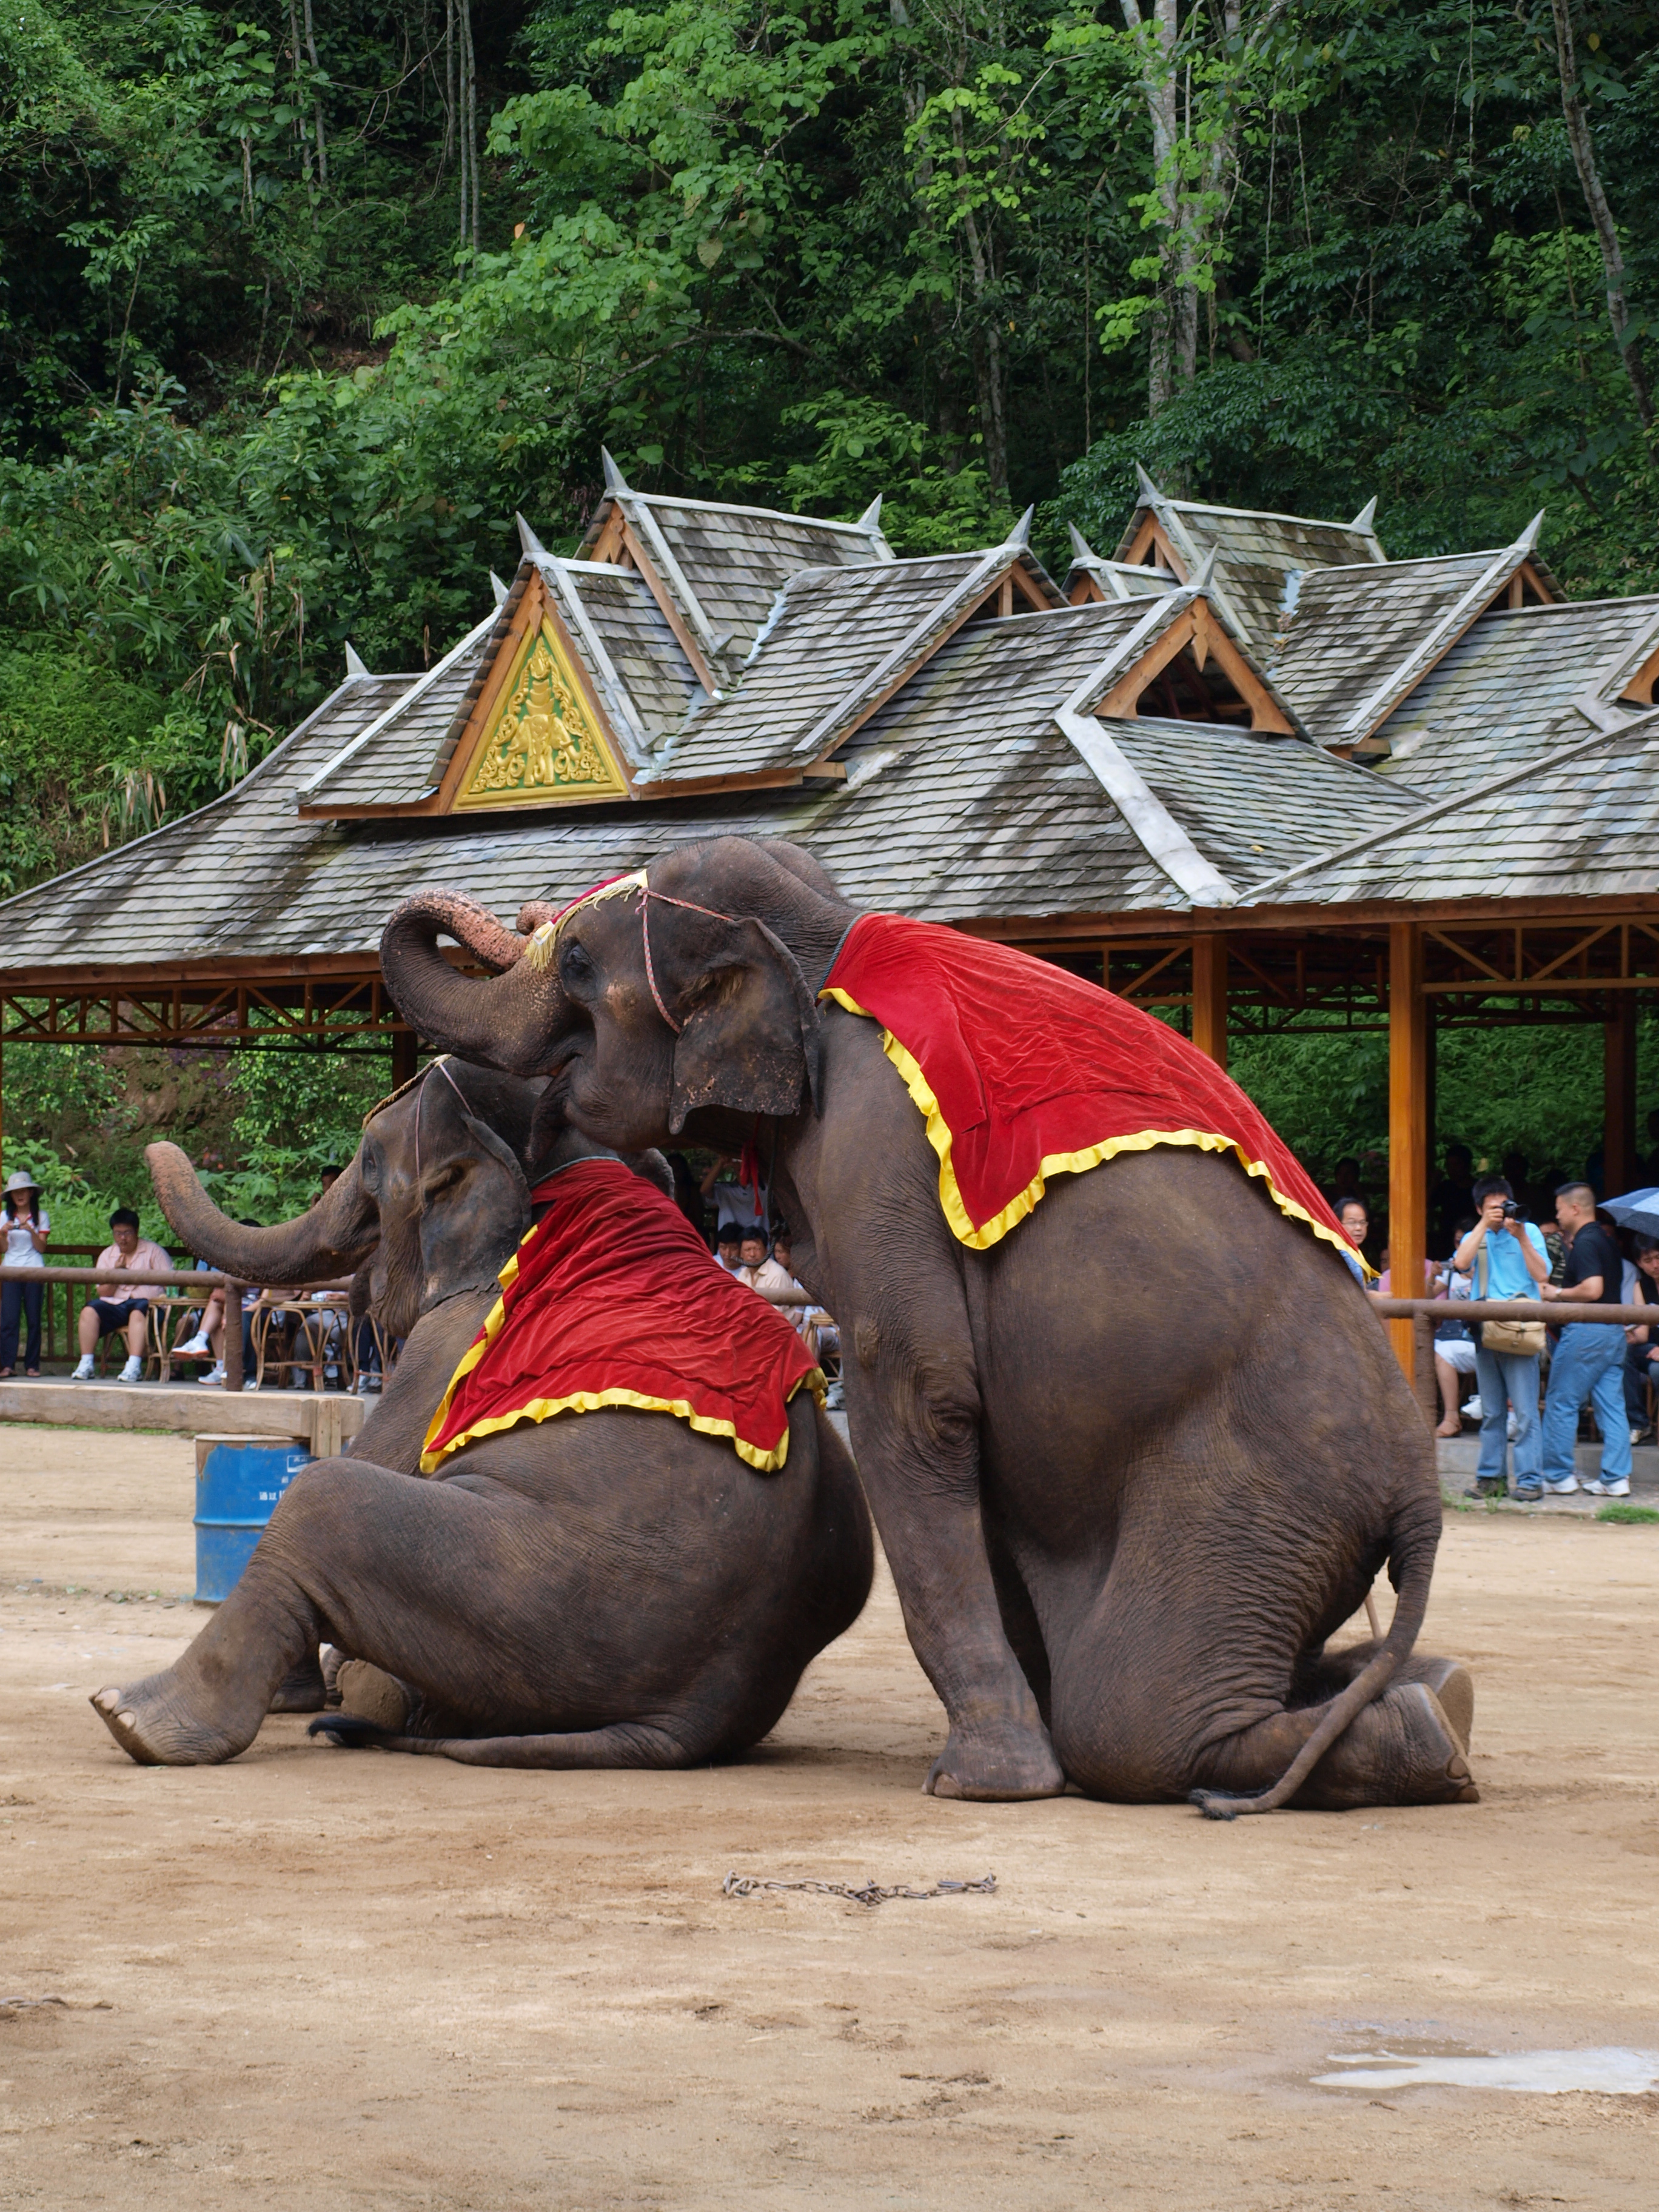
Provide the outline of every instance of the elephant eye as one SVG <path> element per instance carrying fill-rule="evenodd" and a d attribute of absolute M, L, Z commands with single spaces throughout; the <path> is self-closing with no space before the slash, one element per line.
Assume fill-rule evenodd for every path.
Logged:
<path fill-rule="evenodd" d="M 567 990 L 573 993 L 591 992 L 597 985 L 597 971 L 592 960 L 580 943 L 573 941 L 567 944 L 562 952 L 559 963 L 561 981 Z"/>

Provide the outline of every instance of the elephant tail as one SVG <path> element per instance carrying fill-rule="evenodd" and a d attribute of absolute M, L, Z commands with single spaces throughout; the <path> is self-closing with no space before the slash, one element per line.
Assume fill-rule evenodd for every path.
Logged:
<path fill-rule="evenodd" d="M 1433 1519 L 1395 1528 L 1389 1563 L 1397 1595 L 1393 1621 L 1377 1651 L 1362 1670 L 1330 1703 L 1280 1780 L 1259 1794 L 1235 1796 L 1200 1788 L 1190 1792 L 1189 1800 L 1206 1818 L 1221 1820 L 1279 1809 L 1297 1793 L 1320 1760 L 1363 1709 L 1380 1696 L 1400 1666 L 1411 1656 L 1425 1615 L 1439 1532 L 1437 1510 Z"/>
<path fill-rule="evenodd" d="M 707 1763 L 710 1753 L 679 1742 L 662 1727 L 624 1722 L 590 1731 L 476 1738 L 406 1736 L 357 1716 L 332 1711 L 318 1717 L 307 1731 L 347 1748 L 371 1748 L 442 1758 L 477 1766 L 552 1771 L 588 1768 L 671 1769 Z"/>

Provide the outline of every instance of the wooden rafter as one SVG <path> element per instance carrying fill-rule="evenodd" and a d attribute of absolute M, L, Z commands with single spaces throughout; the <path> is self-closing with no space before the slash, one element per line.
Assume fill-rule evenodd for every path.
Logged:
<path fill-rule="evenodd" d="M 1169 568 L 1181 583 L 1189 580 L 1186 563 L 1176 549 L 1156 515 L 1149 513 L 1144 518 L 1127 550 L 1120 558 L 1127 566 L 1153 565 L 1146 560 L 1147 550 L 1155 548 L 1158 557 L 1157 564 Z"/>
<path fill-rule="evenodd" d="M 1294 726 L 1212 611 L 1207 601 L 1200 598 L 1194 602 L 1152 642 L 1130 669 L 1120 677 L 1093 711 L 1100 719 L 1133 718 L 1138 714 L 1140 698 L 1157 676 L 1188 647 L 1200 672 L 1212 656 L 1249 710 L 1251 730 L 1294 736 Z"/>

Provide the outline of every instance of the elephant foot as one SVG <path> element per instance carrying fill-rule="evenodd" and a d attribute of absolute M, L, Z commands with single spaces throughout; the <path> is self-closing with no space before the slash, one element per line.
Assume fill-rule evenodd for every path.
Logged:
<path fill-rule="evenodd" d="M 1003 1729 L 953 1729 L 943 1751 L 931 1769 L 922 1791 L 937 1797 L 977 1802 L 1013 1802 L 1063 1795 L 1066 1781 L 1044 1730 L 1009 1725 Z"/>
<path fill-rule="evenodd" d="M 1390 1680 L 1389 1688 L 1420 1682 L 1434 1694 L 1465 1753 L 1471 1746 L 1474 1703 L 1474 1683 L 1466 1663 L 1455 1659 L 1414 1653 L 1401 1665 Z M 1321 1696 L 1328 1697 L 1355 1678 L 1379 1648 L 1376 1642 L 1367 1641 L 1334 1655 L 1326 1654 L 1319 1669 Z"/>
<path fill-rule="evenodd" d="M 417 1693 L 401 1680 L 365 1661 L 348 1658 L 340 1664 L 337 1675 L 337 1703 L 340 1709 L 394 1735 L 404 1735 L 417 1701 Z"/>
<path fill-rule="evenodd" d="M 123 1688 L 106 1687 L 93 1695 L 90 1702 L 119 1746 L 137 1763 L 147 1765 L 191 1765 L 223 1763 L 245 1750 L 258 1730 L 258 1717 L 245 1733 L 214 1724 L 196 1711 L 171 1669 Z"/>
<path fill-rule="evenodd" d="M 466 1717 L 428 1697 L 424 1692 L 366 1661 L 350 1659 L 342 1662 L 337 1672 L 338 1706 L 351 1718 L 365 1721 L 390 1736 L 426 1740 L 466 1736 L 472 1729 Z"/>
<path fill-rule="evenodd" d="M 1479 1793 L 1469 1768 L 1464 1743 L 1432 1688 L 1421 1680 L 1390 1683 L 1382 1696 L 1364 1709 L 1322 1759 L 1291 1803 L 1304 1809 L 1343 1810 L 1387 1805 L 1479 1802 Z M 1461 1692 L 1455 1676 L 1468 1674 L 1454 1662 L 1438 1662 L 1454 1669 L 1447 1682 L 1456 1703 Z M 1466 1711 L 1472 1717 L 1473 1690 L 1469 1685 Z"/>
<path fill-rule="evenodd" d="M 326 1686 L 318 1653 L 313 1651 L 301 1659 L 274 1691 L 268 1710 L 272 1714 L 315 1713 L 324 1710 L 327 1702 Z"/>

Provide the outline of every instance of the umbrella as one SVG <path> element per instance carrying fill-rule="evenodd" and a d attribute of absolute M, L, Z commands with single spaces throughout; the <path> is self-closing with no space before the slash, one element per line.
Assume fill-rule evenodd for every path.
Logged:
<path fill-rule="evenodd" d="M 1620 1227 L 1659 1238 L 1659 1186 L 1640 1188 L 1620 1196 L 1604 1200 L 1601 1204 Z"/>

